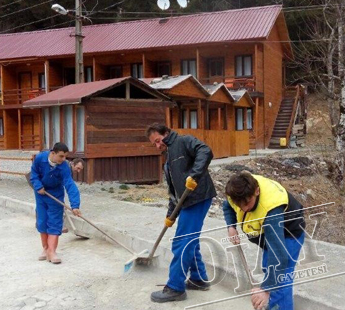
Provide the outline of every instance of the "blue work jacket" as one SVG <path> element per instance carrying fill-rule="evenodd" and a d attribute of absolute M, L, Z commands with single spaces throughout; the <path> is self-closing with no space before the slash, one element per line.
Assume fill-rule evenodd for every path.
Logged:
<path fill-rule="evenodd" d="M 72 180 L 71 170 L 67 161 L 64 162 L 53 167 L 48 163 L 48 158 L 50 151 L 45 151 L 38 154 L 35 159 L 32 165 L 31 170 L 31 175 L 30 180 L 36 192 L 42 188 L 46 190 L 55 197 L 60 196 L 60 197 L 64 195 L 64 188 L 66 189 L 72 209 L 79 208 L 80 204 L 80 194 L 78 189 L 73 179 Z"/>

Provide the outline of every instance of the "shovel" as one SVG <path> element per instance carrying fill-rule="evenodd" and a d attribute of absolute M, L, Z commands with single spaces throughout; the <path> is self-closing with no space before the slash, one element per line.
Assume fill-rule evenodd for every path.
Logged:
<path fill-rule="evenodd" d="M 144 265 L 148 266 L 151 265 L 152 261 L 158 257 L 159 256 L 154 256 L 155 253 L 158 247 L 158 246 L 166 232 L 169 227 L 165 225 L 164 226 L 152 249 L 148 256 L 140 256 L 138 255 L 134 257 L 126 263 L 127 268 L 128 267 L 126 271 L 128 271 L 134 264 L 135 263 L 139 265 Z M 169 218 L 171 221 L 175 220 L 178 214 L 182 207 L 182 205 L 184 201 L 191 191 L 192 190 L 190 190 L 186 188 Z M 148 249 L 147 252 L 148 254 Z"/>

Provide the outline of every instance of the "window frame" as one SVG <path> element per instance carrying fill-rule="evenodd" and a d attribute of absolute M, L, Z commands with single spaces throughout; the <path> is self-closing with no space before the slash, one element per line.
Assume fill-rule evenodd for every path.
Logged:
<path fill-rule="evenodd" d="M 109 78 L 111 79 L 115 78 L 119 78 L 123 77 L 123 65 L 114 65 L 109 67 Z M 112 72 L 116 73 L 117 68 L 118 70 L 119 68 L 120 76 L 116 76 L 116 74 L 112 75 Z M 132 71 L 132 68 L 131 69 Z"/>
<path fill-rule="evenodd" d="M 196 78 L 197 76 L 197 67 L 196 60 L 195 58 L 191 58 L 189 59 L 182 59 L 181 62 L 180 66 L 182 67 L 180 69 L 181 75 L 186 75 L 190 74 Z M 195 77 L 191 72 L 191 62 L 194 62 L 195 64 Z M 187 62 L 187 74 L 183 73 L 183 63 L 186 62 Z"/>
<path fill-rule="evenodd" d="M 137 79 L 143 78 L 144 74 L 143 69 L 143 63 L 132 63 L 131 66 L 131 76 L 135 78 L 139 78 Z M 133 74 L 134 66 L 137 66 L 136 71 L 136 75 L 138 76 L 134 76 Z M 141 76 L 140 77 L 140 73 L 141 71 Z M 140 69 L 141 66 L 141 70 Z"/>
<path fill-rule="evenodd" d="M 241 107 L 242 108 L 235 108 L 235 130 L 238 131 L 244 131 L 245 129 L 244 119 L 245 113 L 245 108 Z M 237 113 L 240 109 L 242 112 L 242 129 L 239 129 L 238 124 L 238 113 Z"/>
<path fill-rule="evenodd" d="M 156 67 L 157 73 L 157 77 L 161 77 L 167 74 L 162 74 L 159 72 L 161 67 L 166 66 L 170 67 L 169 68 L 169 72 L 168 76 L 171 76 L 172 74 L 172 65 L 170 61 L 159 61 L 161 62 L 157 62 Z"/>
<path fill-rule="evenodd" d="M 235 77 L 238 78 L 249 78 L 253 77 L 253 55 L 251 54 L 244 54 L 242 55 L 236 55 L 235 58 Z M 245 70 L 245 65 L 244 58 L 246 57 L 250 57 L 251 63 L 251 73 L 250 75 L 246 75 L 244 74 Z M 241 59 L 241 63 L 242 75 L 239 75 L 237 71 L 237 63 L 238 59 Z"/>
<path fill-rule="evenodd" d="M 0 118 L 0 137 L 3 137 L 4 135 L 4 121 L 2 115 Z"/>
<path fill-rule="evenodd" d="M 218 77 L 224 77 L 225 68 L 224 67 L 224 58 L 222 57 L 218 57 L 216 58 L 209 58 L 208 61 L 208 76 L 209 78 Z M 221 62 L 221 67 L 222 71 L 221 75 L 218 75 L 217 72 L 216 73 L 215 75 L 211 75 L 212 71 L 211 67 L 213 63 L 217 63 L 215 62 Z M 216 66 L 215 70 L 216 72 L 217 70 L 217 68 Z"/>

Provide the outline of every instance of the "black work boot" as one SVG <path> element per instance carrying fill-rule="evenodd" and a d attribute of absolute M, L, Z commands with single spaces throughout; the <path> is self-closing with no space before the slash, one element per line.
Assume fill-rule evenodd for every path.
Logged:
<path fill-rule="evenodd" d="M 161 303 L 173 301 L 179 301 L 184 300 L 188 297 L 187 296 L 186 292 L 177 291 L 172 289 L 166 285 L 162 291 L 157 291 L 152 293 L 151 296 L 151 301 L 159 303 Z"/>
<path fill-rule="evenodd" d="M 210 284 L 207 282 L 203 282 L 205 281 L 199 280 L 200 281 L 188 279 L 186 283 L 186 289 L 193 290 L 198 290 L 205 291 L 210 289 Z"/>

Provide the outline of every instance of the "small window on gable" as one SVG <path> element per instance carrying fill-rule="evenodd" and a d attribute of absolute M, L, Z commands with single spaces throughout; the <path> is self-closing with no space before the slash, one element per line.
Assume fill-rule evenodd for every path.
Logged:
<path fill-rule="evenodd" d="M 241 55 L 236 57 L 235 59 L 236 65 L 235 73 L 236 77 L 250 77 L 253 75 L 252 70 L 252 55 Z"/>

